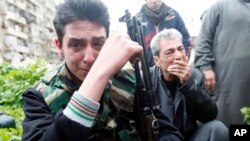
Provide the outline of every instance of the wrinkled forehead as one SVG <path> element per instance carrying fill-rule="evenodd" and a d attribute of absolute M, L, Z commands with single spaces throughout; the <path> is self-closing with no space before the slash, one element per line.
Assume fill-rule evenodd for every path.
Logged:
<path fill-rule="evenodd" d="M 162 39 L 158 41 L 158 43 L 160 51 L 162 51 L 170 49 L 174 49 L 179 47 L 183 47 L 183 45 L 181 39 L 177 38 L 173 39 Z"/>

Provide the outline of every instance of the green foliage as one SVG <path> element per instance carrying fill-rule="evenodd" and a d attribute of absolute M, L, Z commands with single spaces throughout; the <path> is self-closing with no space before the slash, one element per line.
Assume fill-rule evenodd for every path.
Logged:
<path fill-rule="evenodd" d="M 16 127 L 17 128 L 3 128 L 1 129 L 0 127 L 0 141 L 19 141 L 21 140 L 22 132 L 23 132 L 22 123 L 24 116 L 23 109 L 21 108 L 15 108 L 8 106 L 1 106 L 0 108 L 0 112 L 1 111 L 6 114 L 15 117 Z"/>
<path fill-rule="evenodd" d="M 250 125 L 250 107 L 245 107 L 241 108 L 240 112 L 241 110 L 241 112 L 244 116 L 243 122 L 248 125 Z"/>
<path fill-rule="evenodd" d="M 23 107 L 22 97 L 22 93 L 29 87 L 35 84 L 44 74 L 47 70 L 48 64 L 45 60 L 41 59 L 37 59 L 34 63 L 29 64 L 22 67 L 16 67 L 9 65 L 11 64 L 5 63 L 0 65 L 0 111 L 1 111 L 6 114 L 14 117 L 16 122 L 16 128 L 6 128 L 0 129 L 0 141 L 20 141 L 21 139 L 22 133 L 23 131 L 22 126 L 22 122 L 24 118 Z"/>
<path fill-rule="evenodd" d="M 41 59 L 37 59 L 34 63 L 19 68 L 11 66 L 12 65 L 6 64 L 0 65 L 0 105 L 9 105 L 15 108 L 17 107 L 21 107 L 23 103 L 22 102 L 22 97 L 21 95 L 24 91 L 25 90 L 32 85 L 43 75 L 47 68 L 46 67 L 47 62 Z"/>

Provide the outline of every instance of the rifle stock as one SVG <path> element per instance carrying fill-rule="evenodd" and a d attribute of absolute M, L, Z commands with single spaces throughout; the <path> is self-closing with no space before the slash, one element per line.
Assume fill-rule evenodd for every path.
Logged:
<path fill-rule="evenodd" d="M 155 104 L 155 103 L 151 78 L 148 65 L 146 61 L 145 50 L 142 27 L 140 19 L 138 19 L 138 17 L 133 16 L 132 19 L 128 10 L 125 10 L 125 15 L 120 18 L 119 21 L 122 22 L 126 22 L 128 33 L 131 39 L 134 41 L 138 42 L 143 48 L 143 54 L 140 59 L 136 61 L 134 65 L 137 84 L 135 97 L 134 100 L 134 105 L 135 123 L 136 129 L 139 134 L 141 141 L 155 141 L 157 137 L 158 131 L 158 121 L 155 117 L 153 111 L 155 109 L 160 107 Z M 143 78 L 141 76 L 141 71 L 139 65 L 141 62 L 141 66 Z"/>

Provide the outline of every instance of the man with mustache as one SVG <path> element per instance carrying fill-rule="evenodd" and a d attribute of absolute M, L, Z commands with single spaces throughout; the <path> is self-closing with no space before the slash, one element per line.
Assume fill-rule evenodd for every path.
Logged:
<path fill-rule="evenodd" d="M 214 101 L 210 97 L 204 88 L 204 80 L 203 73 L 199 70 L 195 68 L 188 65 L 188 61 L 182 41 L 182 36 L 180 32 L 173 28 L 171 29 L 166 29 L 160 32 L 155 35 L 151 42 L 151 48 L 154 56 L 155 66 L 151 67 L 150 71 L 152 78 L 153 89 L 155 94 L 156 104 L 157 102 L 161 106 L 160 110 L 169 118 L 171 123 L 180 131 L 183 136 L 185 141 L 229 141 L 228 129 L 222 122 L 215 120 L 217 113 L 217 107 Z"/>

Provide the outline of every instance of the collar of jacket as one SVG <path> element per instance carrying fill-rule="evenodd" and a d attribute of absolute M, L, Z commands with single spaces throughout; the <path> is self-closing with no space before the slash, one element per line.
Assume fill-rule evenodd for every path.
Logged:
<path fill-rule="evenodd" d="M 41 80 L 43 81 L 41 82 L 48 86 L 49 85 L 51 85 L 49 84 L 54 82 L 51 82 L 55 80 L 52 80 L 56 77 L 60 78 L 58 79 L 63 83 L 55 83 L 54 85 L 59 88 L 61 87 L 62 88 L 68 92 L 72 94 L 74 93 L 74 91 L 78 90 L 79 86 L 74 83 L 71 79 L 70 75 L 65 65 L 66 64 L 61 65 L 56 69 L 50 72 L 44 76 L 43 76 Z M 40 86 L 39 84 L 38 86 L 36 86 L 38 90 Z"/>
<path fill-rule="evenodd" d="M 59 71 L 59 73 L 57 75 L 61 81 L 65 84 L 67 84 L 62 86 L 63 87 L 71 93 L 73 93 L 73 92 L 78 90 L 80 86 L 81 85 L 77 85 L 77 83 L 75 83 L 72 79 L 72 77 L 66 65 L 67 64 L 64 64 Z"/>

